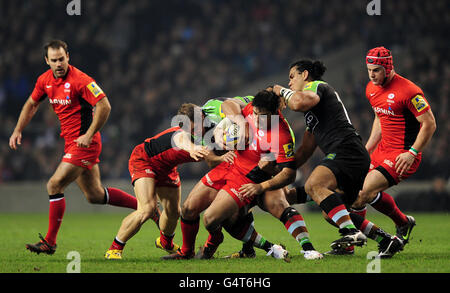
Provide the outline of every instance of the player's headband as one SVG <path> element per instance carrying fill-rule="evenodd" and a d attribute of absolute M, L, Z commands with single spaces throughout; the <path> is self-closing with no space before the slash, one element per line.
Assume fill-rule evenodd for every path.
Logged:
<path fill-rule="evenodd" d="M 390 51 L 387 49 L 383 47 L 377 47 L 368 51 L 366 58 L 366 64 L 377 65 L 383 66 L 385 70 L 386 76 L 388 76 L 394 67 L 393 64 L 393 59 Z"/>

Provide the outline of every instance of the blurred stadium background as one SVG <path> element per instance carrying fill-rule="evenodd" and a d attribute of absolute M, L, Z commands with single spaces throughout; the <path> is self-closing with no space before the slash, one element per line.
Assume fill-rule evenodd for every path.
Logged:
<path fill-rule="evenodd" d="M 170 125 L 170 120 L 182 102 L 204 103 L 209 97 L 251 95 L 273 83 L 288 84 L 288 66 L 297 59 L 306 57 L 323 60 L 328 69 L 324 77 L 340 94 L 353 122 L 365 141 L 369 136 L 374 114 L 363 93 L 368 80 L 363 57 L 369 48 L 382 45 L 393 51 L 395 71 L 416 83 L 423 89 L 436 117 L 438 128 L 424 155 L 419 171 L 405 182 L 391 189 L 401 208 L 407 210 L 450 211 L 449 179 L 450 163 L 448 152 L 450 127 L 449 111 L 450 75 L 448 31 L 450 27 L 450 15 L 447 0 L 423 1 L 395 1 L 381 0 L 381 16 L 369 16 L 366 12 L 367 1 L 314 1 L 224 0 L 106 1 L 80 0 L 81 16 L 67 16 L 66 6 L 70 1 L 50 1 L 32 0 L 22 1 L 0 0 L 0 196 L 0 212 L 47 212 L 45 183 L 54 171 L 63 154 L 63 140 L 59 138 L 59 124 L 48 102 L 44 103 L 25 131 L 21 148 L 15 152 L 9 149 L 8 142 L 23 104 L 31 92 L 37 77 L 48 68 L 43 59 L 43 44 L 54 38 L 64 39 L 69 45 L 71 63 L 96 79 L 111 101 L 112 113 L 102 132 L 103 144 L 100 167 L 105 185 L 119 187 L 132 193 L 127 166 L 129 156 L 134 146 Z M 72 184 L 66 193 L 68 211 L 119 211 L 114 208 L 86 204 L 76 184 Z M 206 164 L 188 164 L 180 168 L 184 197 L 194 182 L 207 172 Z M 303 114 L 285 111 L 299 142 L 304 130 Z M 315 156 L 299 171 L 296 184 L 302 184 L 323 154 L 316 150 Z"/>

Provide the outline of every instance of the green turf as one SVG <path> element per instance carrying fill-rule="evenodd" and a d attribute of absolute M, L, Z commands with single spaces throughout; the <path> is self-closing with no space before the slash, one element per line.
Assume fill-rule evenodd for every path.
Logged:
<path fill-rule="evenodd" d="M 357 248 L 354 256 L 328 256 L 321 260 L 313 261 L 306 261 L 301 254 L 299 245 L 287 232 L 280 222 L 267 214 L 258 212 L 255 216 L 255 228 L 272 242 L 283 243 L 291 253 L 292 261 L 288 263 L 265 256 L 263 250 L 258 250 L 256 259 L 220 259 L 224 256 L 240 249 L 241 243 L 233 239 L 226 233 L 224 241 L 213 260 L 163 261 L 159 258 L 167 253 L 154 247 L 154 240 L 159 234 L 153 222 L 147 222 L 138 234 L 128 242 L 124 252 L 124 259 L 120 261 L 105 260 L 103 256 L 112 241 L 125 214 L 74 214 L 66 213 L 58 238 L 58 249 L 53 256 L 32 254 L 25 249 L 25 243 L 38 242 L 38 231 L 45 235 L 47 227 L 47 214 L 0 214 L 0 226 L 2 245 L 0 252 L 0 273 L 65 273 L 70 260 L 66 258 L 70 251 L 76 251 L 81 255 L 81 273 L 248 273 L 299 273 L 303 272 L 314 273 L 324 272 L 329 273 L 365 273 L 370 262 L 367 258 L 368 252 L 378 250 L 376 245 L 371 239 L 366 247 Z M 411 241 L 400 254 L 396 255 L 393 259 L 381 260 L 380 269 L 382 273 L 450 273 L 450 214 L 426 214 L 414 213 L 417 224 L 413 232 Z M 323 220 L 319 213 L 309 212 L 304 215 L 314 246 L 321 252 L 329 251 L 329 243 L 339 237 L 337 230 Z M 394 226 L 389 218 L 375 212 L 367 214 L 369 218 L 389 232 L 394 233 Z M 197 241 L 197 246 L 204 244 L 207 234 L 202 224 Z M 175 240 L 181 245 L 181 233 L 178 225 Z"/>

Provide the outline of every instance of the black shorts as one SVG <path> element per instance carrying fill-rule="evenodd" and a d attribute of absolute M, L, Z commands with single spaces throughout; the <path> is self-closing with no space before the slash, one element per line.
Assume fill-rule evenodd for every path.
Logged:
<path fill-rule="evenodd" d="M 365 178 L 369 170 L 370 164 L 370 157 L 361 140 L 358 136 L 353 138 L 349 139 L 335 147 L 327 154 L 319 164 L 328 168 L 332 171 L 336 178 L 338 186 L 338 188 L 344 192 L 343 198 L 344 204 L 351 205 L 356 200 L 360 190 L 362 189 Z"/>

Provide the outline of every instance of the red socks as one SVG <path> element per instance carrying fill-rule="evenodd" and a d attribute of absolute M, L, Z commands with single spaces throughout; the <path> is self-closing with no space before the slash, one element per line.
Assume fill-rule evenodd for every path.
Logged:
<path fill-rule="evenodd" d="M 174 234 L 170 236 L 166 236 L 161 230 L 160 233 L 160 241 L 163 248 L 168 249 L 172 249 L 174 246 L 173 242 Z"/>
<path fill-rule="evenodd" d="M 137 208 L 137 199 L 133 196 L 119 189 L 113 188 L 105 188 L 106 205 L 107 204 L 109 204 L 115 206 L 130 208 L 136 210 Z"/>
<path fill-rule="evenodd" d="M 64 196 L 63 192 L 58 194 L 52 195 L 49 196 L 49 222 L 48 231 L 46 235 L 45 240 L 52 246 L 56 244 L 57 233 L 58 233 L 64 214 L 66 205 Z"/>
<path fill-rule="evenodd" d="M 400 210 L 397 206 L 393 198 L 388 194 L 384 192 L 380 192 L 377 198 L 371 204 L 375 209 L 388 216 L 394 221 L 397 226 L 401 226 L 404 225 L 409 222 L 408 221 L 407 217 Z"/>
<path fill-rule="evenodd" d="M 181 217 L 180 224 L 182 232 L 183 243 L 182 246 L 181 250 L 183 254 L 188 255 L 192 254 L 194 252 L 195 244 L 196 237 L 199 229 L 199 225 L 200 217 L 196 219 L 192 220 L 186 220 Z"/>

